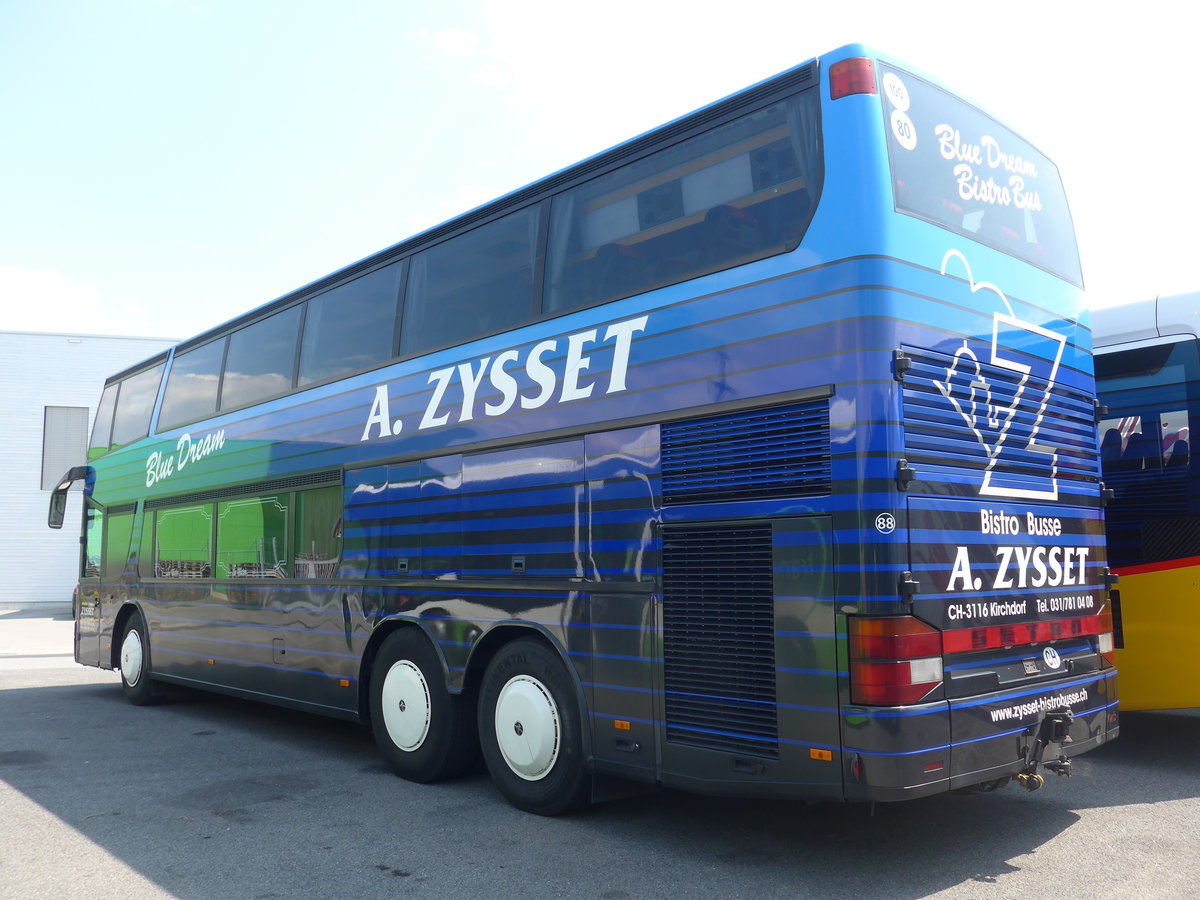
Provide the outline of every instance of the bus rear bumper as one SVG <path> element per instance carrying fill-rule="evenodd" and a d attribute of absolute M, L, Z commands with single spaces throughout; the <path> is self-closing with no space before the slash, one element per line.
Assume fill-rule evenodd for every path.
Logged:
<path fill-rule="evenodd" d="M 1115 672 L 1109 670 L 1083 682 L 1040 685 L 1036 691 L 1008 692 L 893 711 L 853 711 L 844 720 L 858 724 L 857 749 L 848 749 L 845 755 L 845 799 L 866 802 L 890 802 L 926 796 L 950 790 L 978 787 L 986 790 L 1013 777 L 1032 791 L 1054 775 L 1070 775 L 1070 760 L 1114 739 L 1119 734 Z M 1037 696 L 1060 697 L 1070 689 L 1081 701 L 1074 712 L 1067 706 L 1038 706 Z M 903 716 L 908 747 L 895 747 L 895 721 Z"/>

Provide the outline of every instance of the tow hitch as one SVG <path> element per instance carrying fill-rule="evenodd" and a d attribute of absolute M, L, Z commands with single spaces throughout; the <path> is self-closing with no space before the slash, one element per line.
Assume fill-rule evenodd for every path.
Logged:
<path fill-rule="evenodd" d="M 1039 765 L 1059 776 L 1071 776 L 1071 760 L 1061 753 L 1057 758 L 1043 762 L 1042 757 L 1049 744 L 1063 745 L 1072 742 L 1069 731 L 1073 718 L 1073 713 L 1069 710 L 1047 713 L 1038 726 L 1031 726 L 1027 734 L 1035 737 L 1034 741 L 1025 747 L 1025 757 L 1026 767 L 1015 776 L 1017 783 L 1031 792 L 1045 785 L 1045 779 L 1037 770 Z"/>

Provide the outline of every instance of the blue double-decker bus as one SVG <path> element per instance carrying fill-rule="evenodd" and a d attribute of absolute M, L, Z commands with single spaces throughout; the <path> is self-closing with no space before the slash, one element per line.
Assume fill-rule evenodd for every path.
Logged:
<path fill-rule="evenodd" d="M 608 779 L 719 794 L 880 801 L 1019 781 L 1031 789 L 1119 731 L 1089 340 L 1073 228 L 1057 168 L 1030 143 L 925 76 L 859 45 L 805 63 L 355 263 L 108 380 L 86 464 L 68 473 L 51 500 L 51 524 L 60 524 L 68 485 L 82 480 L 85 498 L 76 659 L 119 672 L 130 700 L 147 704 L 164 682 L 198 687 L 369 723 L 382 753 L 397 774 L 422 783 L 455 776 L 482 756 L 501 794 L 521 809 L 552 815 L 584 805 Z"/>

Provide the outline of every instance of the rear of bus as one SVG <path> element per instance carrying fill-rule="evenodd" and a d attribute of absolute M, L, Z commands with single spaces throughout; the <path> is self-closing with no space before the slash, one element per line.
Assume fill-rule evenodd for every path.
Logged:
<path fill-rule="evenodd" d="M 1071 219 L 1057 169 L 1036 148 L 986 114 L 922 76 L 856 46 L 823 61 L 829 83 L 824 125 L 831 170 L 845 140 L 887 148 L 875 167 L 886 288 L 861 288 L 867 342 L 891 350 L 888 370 L 872 372 L 888 399 L 863 385 L 856 396 L 865 477 L 859 516 L 867 584 L 855 613 L 845 617 L 848 681 L 841 700 L 847 798 L 890 801 L 955 788 L 999 786 L 1015 776 L 1027 789 L 1041 786 L 1046 771 L 1070 775 L 1070 758 L 1116 736 L 1118 726 L 1108 570 L 1106 564 L 1090 337 L 1082 306 L 1081 277 Z"/>

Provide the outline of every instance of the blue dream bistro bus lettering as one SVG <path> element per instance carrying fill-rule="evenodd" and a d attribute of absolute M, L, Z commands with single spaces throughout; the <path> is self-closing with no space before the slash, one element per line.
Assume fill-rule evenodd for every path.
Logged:
<path fill-rule="evenodd" d="M 1057 168 L 1025 139 L 925 76 L 856 45 L 805 63 L 335 272 L 107 380 L 86 465 L 71 470 L 51 497 L 51 525 L 61 525 L 70 483 L 84 484 L 76 660 L 119 671 L 129 699 L 147 704 L 164 684 L 189 685 L 366 723 L 391 770 L 416 782 L 453 778 L 482 759 L 501 794 L 519 808 L 549 816 L 580 807 L 614 783 L 716 794 L 876 802 L 1018 782 L 1031 790 L 1119 732 L 1090 341 L 1074 234 Z"/>

